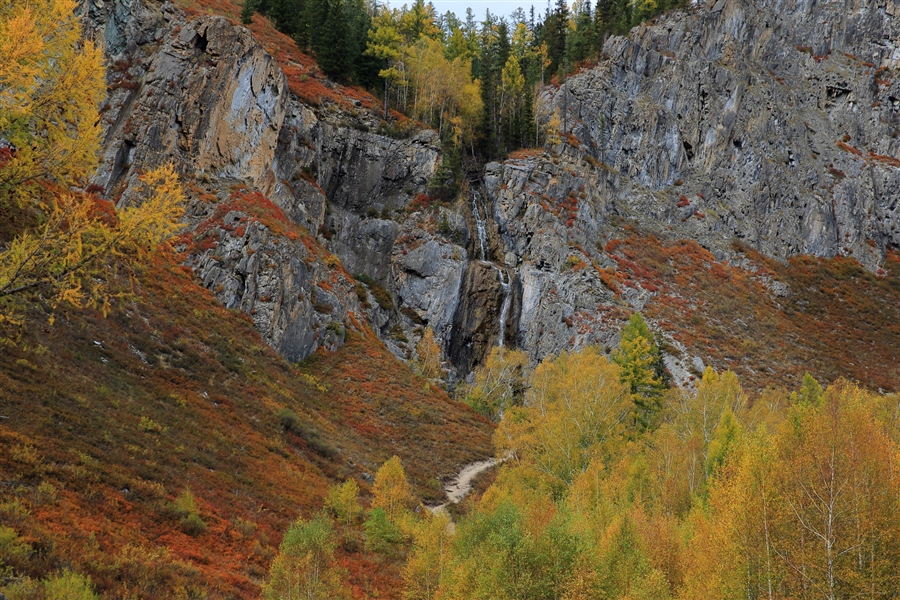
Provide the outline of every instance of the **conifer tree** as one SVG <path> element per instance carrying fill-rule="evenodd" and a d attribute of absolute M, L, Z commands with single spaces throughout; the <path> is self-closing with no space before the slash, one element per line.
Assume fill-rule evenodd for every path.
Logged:
<path fill-rule="evenodd" d="M 403 42 L 397 23 L 399 17 L 397 12 L 384 7 L 378 12 L 373 20 L 372 27 L 368 35 L 366 54 L 385 64 L 378 74 L 384 82 L 384 119 L 388 118 L 389 111 L 391 86 L 400 87 L 406 83 L 405 69 L 402 64 L 403 53 L 401 49 Z"/>
<path fill-rule="evenodd" d="M 802 403 L 811 406 L 819 406 L 823 400 L 824 392 L 817 380 L 808 373 L 805 373 L 801 383 L 800 391 L 792 393 L 790 398 L 792 403 Z"/>
<path fill-rule="evenodd" d="M 256 4 L 254 0 L 244 0 L 241 10 L 240 15 L 240 20 L 243 25 L 248 25 L 252 23 L 252 18 L 256 11 Z"/>
<path fill-rule="evenodd" d="M 72 189 L 84 185 L 95 167 L 100 142 L 98 103 L 104 92 L 101 51 L 92 42 L 83 40 L 74 0 L 15 1 L 0 11 L 0 130 L 5 143 L 0 152 L 0 214 L 10 210 L 23 212 L 37 225 L 14 233 L 11 239 L 0 239 L 0 320 L 16 320 L 26 298 L 38 295 L 52 306 L 62 304 L 95 306 L 105 310 L 109 304 L 108 283 L 114 270 L 112 264 L 134 265 L 179 228 L 183 196 L 174 171 L 166 166 L 144 174 L 146 193 L 141 202 L 118 211 L 95 196 Z"/>
<path fill-rule="evenodd" d="M 336 518 L 347 526 L 351 525 L 362 510 L 358 500 L 359 488 L 356 482 L 352 478 L 346 480 L 343 484 L 339 484 L 331 487 L 326 497 L 325 503 L 325 507 L 331 510 Z"/>
<path fill-rule="evenodd" d="M 653 425 L 655 416 L 661 408 L 661 398 L 666 386 L 660 374 L 665 372 L 660 353 L 651 333 L 640 313 L 635 312 L 622 332 L 619 347 L 612 354 L 612 360 L 622 367 L 621 381 L 628 385 L 634 397 L 635 409 L 634 419 L 639 428 L 645 429 Z"/>
<path fill-rule="evenodd" d="M 422 376 L 428 379 L 441 379 L 443 376 L 443 370 L 441 358 L 442 354 L 441 349 L 435 340 L 434 334 L 431 328 L 427 327 L 421 339 L 416 347 L 416 352 L 418 356 L 418 369 Z"/>
<path fill-rule="evenodd" d="M 348 33 L 347 18 L 341 0 L 324 0 L 326 17 L 319 31 L 314 37 L 317 62 L 322 71 L 332 77 L 346 77 L 349 73 L 349 62 L 347 41 Z"/>

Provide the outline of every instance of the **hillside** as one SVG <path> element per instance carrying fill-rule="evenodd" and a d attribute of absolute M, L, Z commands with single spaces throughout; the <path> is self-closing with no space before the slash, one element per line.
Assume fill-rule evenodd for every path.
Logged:
<path fill-rule="evenodd" d="M 458 466 L 490 454 L 490 426 L 394 359 L 369 332 L 351 333 L 343 349 L 292 366 L 266 346 L 247 318 L 222 307 L 168 255 L 146 270 L 135 298 L 116 308 L 107 318 L 92 311 L 67 311 L 51 328 L 37 310 L 15 345 L 6 345 L 0 363 L 2 515 L 36 551 L 31 557 L 12 564 L 23 573 L 41 576 L 67 565 L 89 575 L 100 593 L 109 597 L 170 598 L 178 590 L 187 597 L 255 597 L 287 523 L 318 508 L 329 485 L 352 476 L 367 490 L 367 480 L 390 455 L 400 455 L 418 495 L 426 500 L 442 497 L 438 480 L 454 473 Z M 192 491 L 207 531 L 192 536 L 182 530 L 172 504 L 186 488 Z M 285 428 L 284 410 L 297 415 Z"/>
<path fill-rule="evenodd" d="M 327 522 L 328 570 L 355 598 L 446 597 L 503 596 L 491 583 L 498 573 L 513 581 L 509 597 L 621 597 L 667 599 L 731 587 L 710 559 L 723 547 L 736 566 L 747 552 L 718 534 L 717 513 L 731 526 L 743 481 L 769 468 L 757 443 L 779 448 L 771 476 L 784 484 L 804 456 L 790 423 L 852 422 L 848 448 L 871 433 L 872 472 L 885 473 L 895 453 L 900 334 L 900 137 L 898 10 L 892 2 L 803 3 L 787 8 L 775 0 L 727 0 L 693 5 L 609 2 L 605 11 L 634 5 L 614 25 L 559 5 L 539 22 L 442 22 L 423 4 L 374 15 L 371 26 L 393 43 L 377 64 L 398 70 L 370 89 L 326 76 L 312 56 L 261 13 L 239 26 L 240 4 L 227 0 L 89 2 L 78 18 L 106 64 L 95 133 L 99 165 L 85 158 L 85 181 L 63 169 L 21 189 L 4 179 L 29 151 L 8 141 L 28 128 L 0 109 L 0 252 L 11 253 L 23 232 L 40 232 L 59 197 L 83 203 L 90 233 L 72 242 L 71 255 L 148 203 L 146 175 L 171 166 L 185 192 L 184 212 L 173 234 L 112 252 L 76 281 L 62 256 L 58 297 L 36 283 L 19 305 L 5 299 L 8 269 L 0 269 L 0 371 L 0 588 L 11 599 L 43 600 L 44 591 L 10 587 L 72 571 L 86 575 L 103 598 L 259 598 L 301 534 Z M 671 388 L 650 399 L 627 387 L 618 363 L 626 326 L 638 312 Z M 496 376 L 508 393 L 493 423 L 461 403 L 498 345 L 522 363 Z M 449 510 L 462 532 L 419 506 L 444 503 L 444 487 L 464 466 L 491 456 L 508 461 L 476 482 L 477 494 Z M 412 494 L 400 482 L 388 516 L 375 474 L 394 455 L 400 457 Z M 877 477 L 859 493 L 886 524 L 897 488 L 895 478 Z M 330 488 L 349 479 L 359 485 L 362 505 L 320 512 Z M 790 500 L 780 499 L 779 536 L 793 545 Z M 887 590 L 894 577 L 874 559 L 869 573 Z M 583 435 L 579 420 L 602 414 L 616 417 Z M 894 529 L 866 533 L 892 549 Z M 658 402 L 640 426 L 633 407 Z M 786 564 L 780 589 L 799 589 Z M 663 531 L 666 547 L 651 548 L 655 530 Z M 53 137 L 34 127 L 34 147 Z M 78 222 L 60 217 L 61 238 Z M 100 288 L 111 303 L 89 301 Z M 577 407 L 558 403 L 572 390 Z"/>

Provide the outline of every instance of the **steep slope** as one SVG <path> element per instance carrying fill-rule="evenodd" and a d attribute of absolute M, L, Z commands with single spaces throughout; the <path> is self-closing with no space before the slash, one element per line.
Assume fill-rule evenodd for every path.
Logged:
<path fill-rule="evenodd" d="M 144 273 L 137 294 L 105 317 L 90 311 L 71 311 L 48 328 L 38 308 L 16 345 L 6 345 L 0 359 L 0 494 L 0 519 L 33 547 L 35 553 L 14 563 L 21 572 L 39 577 L 68 565 L 89 575 L 104 597 L 255 597 L 281 536 L 293 518 L 317 510 L 329 485 L 352 476 L 366 491 L 378 466 L 393 454 L 400 455 L 418 495 L 433 502 L 443 497 L 439 480 L 452 475 L 462 465 L 490 454 L 490 425 L 397 362 L 368 329 L 347 332 L 343 347 L 335 353 L 321 353 L 295 367 L 268 349 L 247 317 L 223 307 L 177 265 L 178 257 L 166 255 Z M 181 523 L 174 504 L 186 488 L 191 490 L 207 530 L 198 532 Z"/>

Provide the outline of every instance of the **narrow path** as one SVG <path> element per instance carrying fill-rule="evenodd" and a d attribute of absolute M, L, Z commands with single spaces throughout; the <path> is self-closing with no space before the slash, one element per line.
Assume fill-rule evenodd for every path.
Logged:
<path fill-rule="evenodd" d="M 481 473 L 497 464 L 501 461 L 496 458 L 490 458 L 477 462 L 471 463 L 463 467 L 456 477 L 452 479 L 444 486 L 449 502 L 427 508 L 433 513 L 437 513 L 444 510 L 447 505 L 451 503 L 455 504 L 460 502 L 472 489 L 472 481 Z"/>

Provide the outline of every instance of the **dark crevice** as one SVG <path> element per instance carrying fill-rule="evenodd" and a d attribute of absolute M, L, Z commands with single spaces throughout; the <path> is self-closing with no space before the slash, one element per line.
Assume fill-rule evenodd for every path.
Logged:
<path fill-rule="evenodd" d="M 205 33 L 203 34 L 198 33 L 194 39 L 194 44 L 195 48 L 205 53 L 208 45 L 208 39 Z"/>
<path fill-rule="evenodd" d="M 112 190 L 131 165 L 131 158 L 132 152 L 135 146 L 135 142 L 128 140 L 124 140 L 117 151 L 109 179 L 106 186 L 106 190 Z"/>

